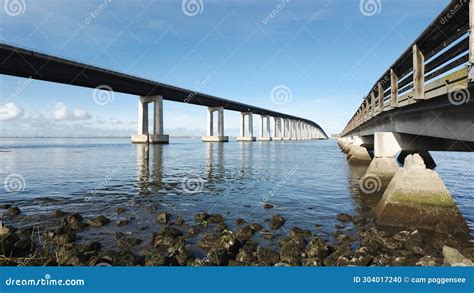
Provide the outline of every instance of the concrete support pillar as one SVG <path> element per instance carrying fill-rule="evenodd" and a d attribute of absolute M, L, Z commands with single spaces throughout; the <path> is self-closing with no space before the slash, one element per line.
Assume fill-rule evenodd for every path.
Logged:
<path fill-rule="evenodd" d="M 169 143 L 169 136 L 164 134 L 163 127 L 163 96 L 152 96 L 150 97 L 140 97 L 138 105 L 138 125 L 137 134 L 132 135 L 132 143 L 143 143 L 160 144 L 164 144 Z M 148 106 L 150 103 L 154 103 L 153 130 L 153 134 L 149 134 L 148 124 L 149 120 Z"/>
<path fill-rule="evenodd" d="M 302 139 L 302 132 L 301 125 L 301 121 L 297 121 L 297 125 L 296 123 L 297 129 L 297 139 L 300 140 Z"/>
<path fill-rule="evenodd" d="M 248 142 L 252 142 L 256 140 L 256 139 L 253 135 L 253 114 L 250 112 L 241 112 L 241 124 L 240 135 L 241 136 L 237 137 L 237 141 Z M 245 117 L 248 117 L 248 124 L 246 128 L 245 121 Z M 247 132 L 244 130 L 247 129 Z"/>
<path fill-rule="evenodd" d="M 253 114 L 250 112 L 249 111 L 248 118 L 248 136 L 250 137 L 254 137 L 253 131 L 254 133 L 253 122 Z"/>
<path fill-rule="evenodd" d="M 284 128 L 283 135 L 283 139 L 286 140 L 290 140 L 291 138 L 290 122 L 291 121 L 287 119 L 283 119 L 283 130 Z"/>
<path fill-rule="evenodd" d="M 202 137 L 203 142 L 228 142 L 228 136 L 224 136 L 224 111 L 223 107 L 210 107 L 208 108 L 207 131 L 207 135 Z M 214 117 L 213 113 L 215 112 L 219 113 L 218 114 L 217 121 L 217 134 L 215 134 L 214 129 Z"/>
<path fill-rule="evenodd" d="M 363 138 L 358 136 L 353 136 L 352 139 L 352 145 L 350 146 L 350 150 L 347 156 L 349 163 L 354 164 L 369 164 L 372 160 L 369 153 L 366 148 L 362 146 L 364 142 Z"/>
<path fill-rule="evenodd" d="M 270 125 L 270 116 L 266 115 L 261 115 L 260 134 L 258 140 L 261 141 L 270 141 L 272 140 L 271 136 Z"/>
<path fill-rule="evenodd" d="M 341 138 L 341 148 L 342 152 L 346 153 L 347 155 L 350 151 L 352 146 L 352 138 L 350 137 L 345 137 Z"/>
<path fill-rule="evenodd" d="M 387 226 L 410 227 L 433 230 L 443 233 L 456 234 L 465 234 L 469 233 L 469 229 L 451 196 L 448 190 L 439 176 L 435 171 L 427 169 L 421 156 L 415 154 L 406 156 L 404 167 L 399 169 L 391 181 L 374 211 L 377 224 Z"/>
<path fill-rule="evenodd" d="M 291 140 L 297 140 L 297 136 L 296 121 L 293 120 L 289 120 L 291 121 Z"/>
<path fill-rule="evenodd" d="M 208 107 L 207 120 L 207 132 L 206 132 L 209 137 L 214 135 L 214 125 L 213 120 L 214 122 L 213 112 L 210 107 L 209 109 Z"/>
<path fill-rule="evenodd" d="M 279 117 L 274 117 L 274 133 L 272 139 L 275 140 L 283 140 L 283 119 Z"/>
<path fill-rule="evenodd" d="M 137 134 L 147 135 L 148 133 L 148 103 L 144 101 L 143 97 L 140 97 L 138 103 L 138 129 Z"/>
<path fill-rule="evenodd" d="M 397 133 L 387 132 L 376 132 L 374 135 L 374 157 L 365 175 L 361 179 L 360 185 L 362 193 L 369 194 L 376 193 L 380 194 L 386 189 L 399 167 L 396 161 L 396 156 L 401 150 L 400 142 L 400 137 Z M 374 188 L 367 188 L 368 184 L 373 184 Z"/>

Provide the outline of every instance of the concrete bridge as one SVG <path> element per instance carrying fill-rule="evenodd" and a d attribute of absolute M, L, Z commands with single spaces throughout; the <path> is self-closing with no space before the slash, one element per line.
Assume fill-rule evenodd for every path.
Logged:
<path fill-rule="evenodd" d="M 238 140 L 251 142 L 256 140 L 253 134 L 253 115 L 260 115 L 261 119 L 259 140 L 265 141 L 278 140 L 294 140 L 327 139 L 328 137 L 322 128 L 316 123 L 310 120 L 208 95 L 113 71 L 61 58 L 6 44 L 0 43 L 0 74 L 60 83 L 91 88 L 106 88 L 114 91 L 138 96 L 138 132 L 132 136 L 132 143 L 169 143 L 169 136 L 163 133 L 163 100 L 167 100 L 203 106 L 208 107 L 207 134 L 202 139 L 207 142 L 227 142 L 228 138 L 224 133 L 224 110 L 229 110 L 241 112 L 241 130 Z M 148 130 L 149 117 L 148 108 L 149 103 L 154 103 L 153 124 L 153 133 Z M 274 118 L 274 127 L 273 132 L 270 131 L 270 118 Z M 217 126 L 214 130 L 214 113 L 217 113 Z"/>
<path fill-rule="evenodd" d="M 370 163 L 365 176 L 360 180 L 360 188 L 362 193 L 372 193 L 379 192 L 383 195 L 375 210 L 375 217 L 378 224 L 393 226 L 413 226 L 452 233 L 468 231 L 467 225 L 458 210 L 449 192 L 439 176 L 433 169 L 436 165 L 428 151 L 474 151 L 474 88 L 472 83 L 474 76 L 474 2 L 463 0 L 452 1 L 400 57 L 378 79 L 365 97 L 341 134 L 339 144 L 347 156 L 350 163 Z M 405 165 L 400 169 L 395 159 Z"/>

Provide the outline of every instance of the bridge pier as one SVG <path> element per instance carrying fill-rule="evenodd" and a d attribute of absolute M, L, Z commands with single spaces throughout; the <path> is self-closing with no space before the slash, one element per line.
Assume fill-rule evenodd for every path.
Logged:
<path fill-rule="evenodd" d="M 224 136 L 224 111 L 223 107 L 208 107 L 207 131 L 207 135 L 202 137 L 202 141 L 207 142 L 228 142 L 228 136 Z M 213 115 L 214 111 L 218 113 L 217 126 L 217 135 L 215 135 L 214 128 L 214 119 Z"/>
<path fill-rule="evenodd" d="M 293 123 L 293 140 L 299 140 L 299 128 L 298 121 L 294 120 Z"/>
<path fill-rule="evenodd" d="M 366 148 L 362 146 L 364 143 L 362 137 L 357 136 L 353 136 L 352 139 L 352 145 L 350 146 L 350 150 L 347 156 L 348 161 L 353 164 L 362 163 L 370 163 L 372 160 L 369 153 Z"/>
<path fill-rule="evenodd" d="M 391 132 L 376 132 L 374 135 L 374 157 L 368 168 L 365 176 L 361 180 L 363 181 L 367 178 L 375 178 L 377 182 L 379 191 L 383 192 L 387 187 L 399 168 L 399 167 L 395 159 L 397 154 L 402 150 L 398 139 L 399 135 Z"/>
<path fill-rule="evenodd" d="M 406 156 L 404 167 L 399 169 L 391 181 L 375 209 L 376 224 L 389 226 L 414 227 L 418 228 L 435 230 L 439 232 L 454 234 L 457 232 L 464 233 L 468 233 L 469 229 L 464 219 L 460 213 L 448 190 L 439 175 L 435 171 L 427 169 L 422 157 L 417 154 Z"/>
<path fill-rule="evenodd" d="M 270 116 L 266 115 L 260 115 L 261 119 L 259 135 L 258 140 L 261 141 L 270 141 L 272 140 L 271 136 L 270 125 Z"/>
<path fill-rule="evenodd" d="M 284 123 L 283 118 L 278 117 L 274 117 L 274 131 L 273 135 L 272 140 L 276 141 L 283 140 L 284 135 L 283 134 L 283 126 L 282 124 Z"/>
<path fill-rule="evenodd" d="M 238 138 L 237 136 L 237 141 L 246 142 L 252 142 L 256 140 L 256 139 L 253 135 L 253 116 L 252 112 L 241 112 L 240 136 Z M 245 117 L 248 116 L 248 121 L 247 134 L 245 130 L 246 129 L 245 124 Z"/>
<path fill-rule="evenodd" d="M 138 105 L 138 129 L 137 134 L 132 135 L 132 143 L 140 143 L 161 144 L 165 144 L 169 143 L 169 136 L 163 134 L 163 96 L 153 96 L 151 97 L 140 97 Z M 148 104 L 153 102 L 154 106 L 154 126 L 153 133 L 149 134 L 148 126 L 149 118 Z"/>
<path fill-rule="evenodd" d="M 340 138 L 338 142 L 339 142 L 339 146 L 341 147 L 342 152 L 346 153 L 347 154 L 349 153 L 352 145 L 352 137 L 344 137 Z"/>
<path fill-rule="evenodd" d="M 426 165 L 427 169 L 433 169 L 436 167 L 436 163 L 428 151 L 422 150 L 402 150 L 397 158 L 397 160 L 400 164 L 404 164 L 405 158 L 409 155 L 417 154 L 421 156 Z"/>
<path fill-rule="evenodd" d="M 284 128 L 283 135 L 283 140 L 291 140 L 291 121 L 288 119 L 283 119 L 283 130 Z"/>

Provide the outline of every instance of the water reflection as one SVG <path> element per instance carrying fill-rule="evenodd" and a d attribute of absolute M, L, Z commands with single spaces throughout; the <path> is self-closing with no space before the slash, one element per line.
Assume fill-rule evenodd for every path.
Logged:
<path fill-rule="evenodd" d="M 240 156 L 239 157 L 239 178 L 242 179 L 250 178 L 251 177 L 253 173 L 254 149 L 254 144 L 252 143 L 244 142 L 240 142 L 239 145 Z"/>
<path fill-rule="evenodd" d="M 225 170 L 224 155 L 224 143 L 206 143 L 206 163 L 207 161 L 206 167 L 207 175 L 206 173 L 208 183 L 218 183 L 223 181 L 225 177 L 225 173 L 226 169 Z"/>
<path fill-rule="evenodd" d="M 142 144 L 136 145 L 137 161 L 137 184 L 141 195 L 145 195 L 151 192 L 156 193 L 160 191 L 163 187 L 163 148 L 166 146 L 160 145 L 153 145 Z"/>
<path fill-rule="evenodd" d="M 149 172 L 149 146 L 146 144 L 138 144 L 134 147 L 136 147 L 137 175 L 137 184 L 140 195 L 144 195 L 149 194 L 148 188 L 149 186 L 149 181 L 148 181 L 150 173 Z"/>
<path fill-rule="evenodd" d="M 353 198 L 355 205 L 356 213 L 365 218 L 371 217 L 373 208 L 377 205 L 382 195 L 381 193 L 367 194 L 367 195 L 360 192 L 360 186 L 361 178 L 365 175 L 367 170 L 369 166 L 362 164 L 349 164 L 349 175 L 350 191 L 353 196 Z"/>

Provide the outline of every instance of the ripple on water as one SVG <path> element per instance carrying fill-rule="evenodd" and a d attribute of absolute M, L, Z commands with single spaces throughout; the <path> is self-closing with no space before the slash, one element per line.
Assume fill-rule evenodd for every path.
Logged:
<path fill-rule="evenodd" d="M 147 160 L 143 146 L 130 144 L 128 139 L 23 139 L 2 141 L 7 149 L 1 159 L 6 173 L 19 173 L 25 178 L 27 187 L 23 193 L 9 194 L 0 198 L 1 203 L 13 203 L 20 206 L 26 215 L 39 219 L 46 224 L 49 215 L 55 209 L 81 213 L 86 217 L 105 215 L 116 221 L 125 217 L 134 218 L 131 225 L 121 228 L 116 227 L 98 231 L 105 234 L 122 229 L 148 236 L 157 229 L 154 221 L 156 210 L 165 209 L 174 214 L 183 216 L 187 222 L 193 222 L 193 215 L 198 212 L 219 213 L 224 215 L 231 227 L 237 218 L 243 218 L 248 222 L 256 222 L 266 226 L 270 217 L 278 212 L 287 220 L 282 233 L 295 225 L 328 236 L 338 222 L 335 217 L 340 212 L 370 216 L 371 209 L 376 203 L 376 199 L 358 195 L 358 181 L 366 167 L 350 167 L 334 141 L 312 141 L 292 142 L 207 144 L 194 140 L 177 140 L 166 146 L 151 146 Z M 447 185 L 471 229 L 474 230 L 474 172 L 470 164 L 474 158 L 473 153 L 434 153 L 433 156 L 438 164 L 437 170 Z M 192 178 L 195 190 L 188 188 L 182 178 Z M 124 215 L 117 215 L 116 208 L 123 207 L 128 210 Z M 274 209 L 262 209 L 264 201 L 274 205 Z"/>

